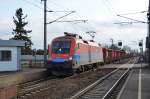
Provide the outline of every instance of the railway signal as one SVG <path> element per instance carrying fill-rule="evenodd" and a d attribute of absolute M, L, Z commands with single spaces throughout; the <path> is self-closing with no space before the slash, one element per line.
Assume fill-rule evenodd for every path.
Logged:
<path fill-rule="evenodd" d="M 139 45 L 141 54 L 143 54 L 143 40 L 140 40 Z"/>
<path fill-rule="evenodd" d="M 122 46 L 122 42 L 120 40 L 118 43 L 118 46 Z"/>
<path fill-rule="evenodd" d="M 142 47 L 143 45 L 143 43 L 141 42 L 139 42 L 139 47 Z"/>

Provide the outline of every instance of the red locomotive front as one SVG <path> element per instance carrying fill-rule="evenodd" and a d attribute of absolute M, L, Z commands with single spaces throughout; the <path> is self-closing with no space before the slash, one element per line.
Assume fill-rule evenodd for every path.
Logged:
<path fill-rule="evenodd" d="M 53 72 L 54 74 L 56 70 L 58 72 L 59 70 L 59 73 L 64 72 L 72 73 L 73 72 L 72 69 L 72 56 L 74 52 L 75 48 L 74 50 L 75 44 L 75 39 L 71 37 L 70 37 L 62 36 L 64 37 L 59 37 L 53 40 L 51 46 L 51 48 L 49 48 L 49 58 L 47 62 L 47 68 Z"/>

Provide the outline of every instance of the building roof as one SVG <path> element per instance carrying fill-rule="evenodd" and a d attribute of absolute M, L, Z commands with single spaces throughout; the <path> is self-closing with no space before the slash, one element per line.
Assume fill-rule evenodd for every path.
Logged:
<path fill-rule="evenodd" d="M 0 47 L 10 47 L 8 46 L 13 47 L 21 47 L 25 46 L 25 41 L 17 40 L 0 40 Z"/>

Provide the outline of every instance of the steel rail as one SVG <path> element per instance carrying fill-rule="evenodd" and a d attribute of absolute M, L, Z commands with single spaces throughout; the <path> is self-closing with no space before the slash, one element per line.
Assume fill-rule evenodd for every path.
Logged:
<path fill-rule="evenodd" d="M 111 87 L 113 88 L 109 88 L 111 89 L 104 95 L 102 99 L 108 99 L 111 95 L 112 93 L 119 84 L 128 73 L 129 73 L 130 69 L 128 68 L 124 74 L 118 79 L 120 80 L 116 80 L 118 81 Z"/>
<path fill-rule="evenodd" d="M 85 93 L 94 87 L 107 78 L 119 70 L 119 68 L 116 69 L 110 73 L 101 78 L 89 86 L 75 94 L 75 95 L 69 98 L 70 99 L 77 99 L 78 98 Z"/>

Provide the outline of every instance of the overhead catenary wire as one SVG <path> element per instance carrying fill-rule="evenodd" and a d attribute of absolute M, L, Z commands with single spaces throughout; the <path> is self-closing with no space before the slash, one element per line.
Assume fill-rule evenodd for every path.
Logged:
<path fill-rule="evenodd" d="M 67 15 L 63 15 L 63 17 L 62 16 L 60 17 L 60 16 L 56 15 L 56 12 L 71 12 L 71 13 L 76 11 L 69 11 L 69 10 L 67 11 L 66 9 L 65 11 L 53 11 L 53 10 L 47 10 L 47 12 L 53 12 L 53 13 L 51 13 L 51 15 L 55 15 L 55 17 L 57 16 L 58 18 L 54 19 L 54 20 L 48 23 L 51 23 L 57 20 L 62 18 Z M 25 0 L 25 2 L 37 8 L 41 9 L 43 11 L 44 10 L 43 8 L 36 4 L 36 3 L 40 3 L 40 2 L 36 1 L 36 3 L 35 3 L 35 0 L 34 0 L 34 3 L 30 1 L 27 0 Z M 82 20 L 85 23 L 87 20 Z M 58 21 L 58 22 L 61 22 L 61 21 Z M 77 20 L 79 22 L 79 20 Z M 75 22 L 75 20 L 74 21 Z M 49 9 L 49 8 L 48 8 Z M 68 14 L 67 14 L 68 15 Z M 62 22 L 63 22 L 63 21 Z M 64 21 L 65 22 L 65 21 Z M 67 21 L 66 21 L 67 22 Z M 68 21 L 69 22 L 69 21 Z M 70 21 L 71 22 L 71 21 Z M 77 22 L 76 23 L 77 23 Z"/>
<path fill-rule="evenodd" d="M 86 21 L 86 24 L 84 20 L 83 22 L 85 25 L 84 26 L 81 24 L 80 25 L 78 23 L 81 23 L 81 22 L 68 23 L 71 24 L 73 26 L 73 28 L 75 28 L 75 32 L 76 30 L 79 30 L 79 29 L 77 29 L 77 27 L 80 28 L 80 31 L 84 31 L 85 32 L 92 30 L 94 29 L 94 31 L 96 30 L 94 29 L 93 25 L 91 24 L 91 22 L 89 22 L 89 20 L 88 21 Z M 64 8 L 65 10 L 70 10 L 67 8 L 59 4 L 55 3 L 54 1 L 51 1 L 52 4 L 54 4 L 56 6 L 61 8 Z M 78 13 L 75 14 L 76 19 L 80 18 L 80 19 L 82 19 L 80 15 L 78 15 Z M 91 27 L 89 28 L 89 27 Z M 83 29 L 81 30 L 81 29 Z M 73 19 L 74 20 L 74 19 Z M 88 27 L 87 27 L 88 26 Z M 75 27 L 76 27 L 76 28 Z M 91 28 L 91 29 L 90 29 Z"/>
<path fill-rule="evenodd" d="M 73 13 L 75 13 L 75 11 L 73 11 L 69 13 L 56 19 L 46 24 L 50 24 L 54 22 L 67 16 Z"/>
<path fill-rule="evenodd" d="M 110 2 L 107 0 L 102 0 L 102 1 L 104 5 L 111 14 L 112 16 L 116 17 L 117 13 Z"/>
<path fill-rule="evenodd" d="M 118 15 L 126 15 L 137 14 L 146 13 L 148 11 L 141 11 L 139 12 L 134 12 L 130 13 L 120 14 Z"/>
<path fill-rule="evenodd" d="M 132 20 L 136 22 L 144 23 L 148 23 L 147 22 L 135 19 L 127 17 L 121 15 L 117 15 L 117 16 L 127 19 Z"/>
<path fill-rule="evenodd" d="M 113 24 L 121 24 L 119 25 L 123 24 L 122 25 L 128 24 L 139 23 L 141 22 L 134 22 L 130 21 L 132 22 L 116 22 Z"/>
<path fill-rule="evenodd" d="M 72 22 L 69 22 L 69 25 L 70 23 L 73 27 L 75 31 L 76 30 L 78 29 L 74 27 L 80 27 L 85 29 L 85 27 L 87 31 L 88 28 L 87 28 L 84 26 L 77 24 L 80 23 L 81 23 L 81 21 L 79 22 L 80 21 L 76 22 L 78 21 L 74 22 L 76 21 Z M 69 9 L 63 6 L 58 4 L 53 1 L 50 2 L 50 3 L 55 5 L 56 6 L 60 8 L 62 8 L 66 10 L 70 10 Z M 79 15 L 75 14 L 76 18 L 74 19 L 77 19 L 82 20 L 82 23 L 85 23 L 85 20 L 87 24 L 88 22 L 89 21 L 82 19 L 81 18 Z M 73 18 L 72 20 L 74 20 Z M 79 18 L 80 18 L 81 19 L 79 19 Z M 65 20 L 64 19 L 64 21 L 65 21 Z"/>
<path fill-rule="evenodd" d="M 106 3 L 107 1 L 111 10 L 112 8 L 112 10 L 116 17 L 117 13 L 111 2 L 109 0 L 105 0 Z"/>
<path fill-rule="evenodd" d="M 131 18 L 129 18 L 121 15 L 127 15 L 136 14 L 148 12 L 147 11 L 133 12 L 133 13 L 119 14 L 120 15 L 117 14 L 115 9 L 113 7 L 110 1 L 108 0 L 103 0 L 103 1 L 108 3 L 109 5 L 108 6 L 106 5 L 107 8 L 112 10 L 110 11 L 113 12 L 115 15 L 116 16 L 122 17 L 133 21 L 133 22 L 116 22 L 113 24 L 127 24 L 140 23 L 148 23 L 146 22 L 135 19 Z M 118 18 L 116 19 L 119 21 Z"/>
<path fill-rule="evenodd" d="M 22 1 L 27 3 L 28 4 L 41 10 L 42 11 L 45 9 L 41 6 L 40 6 L 37 4 L 38 2 L 35 3 L 35 1 L 33 2 L 32 0 L 32 2 L 28 0 L 22 0 Z M 57 15 L 52 14 L 55 16 Z M 40 5 L 40 2 L 39 3 Z"/>
<path fill-rule="evenodd" d="M 39 9 L 43 10 L 44 9 L 40 6 L 28 0 L 21 0 Z"/>
<path fill-rule="evenodd" d="M 29 4 L 30 5 L 31 5 L 43 11 L 45 9 L 37 4 L 38 2 L 40 5 L 40 2 L 36 1 L 36 4 L 34 0 L 34 2 L 32 2 L 28 0 L 21 0 Z M 72 12 L 70 11 L 59 11 L 47 10 L 47 12 Z M 50 14 L 56 17 L 61 17 L 57 15 L 56 14 L 56 13 L 52 13 Z M 48 7 L 48 9 L 49 9 L 49 8 Z"/>

